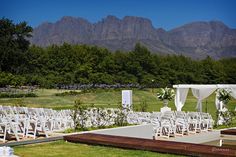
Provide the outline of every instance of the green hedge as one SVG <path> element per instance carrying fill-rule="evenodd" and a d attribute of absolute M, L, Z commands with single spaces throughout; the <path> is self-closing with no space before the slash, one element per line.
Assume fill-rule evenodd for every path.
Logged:
<path fill-rule="evenodd" d="M 16 94 L 8 93 L 0 93 L 0 98 L 15 98 L 30 97 L 36 97 L 38 96 L 34 93 L 25 93 L 27 94 L 21 93 Z"/>

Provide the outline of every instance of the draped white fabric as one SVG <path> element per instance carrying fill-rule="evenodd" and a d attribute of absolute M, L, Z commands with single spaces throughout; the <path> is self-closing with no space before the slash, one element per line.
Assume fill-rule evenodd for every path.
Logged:
<path fill-rule="evenodd" d="M 222 107 L 220 107 L 220 102 L 218 98 L 219 95 L 217 91 L 216 93 L 215 102 L 216 109 L 218 110 Z"/>
<path fill-rule="evenodd" d="M 187 96 L 189 88 L 177 88 L 175 98 L 175 104 L 177 111 L 181 111 L 181 110 L 185 103 Z"/>
<path fill-rule="evenodd" d="M 236 99 L 236 88 L 231 88 L 230 91 L 231 91 L 230 94 L 232 97 Z"/>
<path fill-rule="evenodd" d="M 219 101 L 218 97 L 219 95 L 217 91 L 216 95 L 215 100 L 216 109 L 221 111 L 223 108 L 223 102 L 221 101 Z"/>
<path fill-rule="evenodd" d="M 197 84 L 199 85 L 193 84 L 182 84 L 178 85 L 174 85 L 172 86 L 178 90 L 176 90 L 175 103 L 176 108 L 179 112 L 181 110 L 185 103 L 189 87 L 190 89 L 191 87 L 193 95 L 197 98 L 197 107 L 198 111 L 202 111 L 202 100 L 206 98 L 212 94 L 216 89 L 225 89 L 229 91 L 231 96 L 236 99 L 236 84 L 223 84 L 207 85 Z M 218 100 L 217 95 L 216 97 L 215 104 L 217 109 L 220 110 L 222 109 L 223 103 Z"/>
<path fill-rule="evenodd" d="M 202 100 L 206 98 L 212 94 L 216 89 L 217 88 L 192 88 L 192 90 L 193 96 L 197 98 L 197 108 L 199 112 L 202 112 Z"/>

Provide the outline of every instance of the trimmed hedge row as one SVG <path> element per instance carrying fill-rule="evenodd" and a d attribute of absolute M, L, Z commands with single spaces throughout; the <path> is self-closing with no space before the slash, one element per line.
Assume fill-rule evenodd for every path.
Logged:
<path fill-rule="evenodd" d="M 27 94 L 21 93 L 16 94 L 8 93 L 0 93 L 0 98 L 15 98 L 30 97 L 36 97 L 38 96 L 34 93 L 25 93 Z"/>

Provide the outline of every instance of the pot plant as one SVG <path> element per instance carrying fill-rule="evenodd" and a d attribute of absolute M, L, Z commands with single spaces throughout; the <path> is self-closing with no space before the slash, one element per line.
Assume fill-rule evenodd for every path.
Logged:
<path fill-rule="evenodd" d="M 161 91 L 157 93 L 157 98 L 162 101 L 163 101 L 164 108 L 165 107 L 167 107 L 168 103 L 168 101 L 172 100 L 174 98 L 175 94 L 174 90 L 170 88 L 164 87 L 166 88 L 161 88 Z"/>
<path fill-rule="evenodd" d="M 218 97 L 217 95 L 218 100 L 224 104 L 224 106 L 225 108 L 231 98 L 230 96 L 230 92 L 224 89 L 220 89 L 216 92 L 218 92 Z"/>
<path fill-rule="evenodd" d="M 217 97 L 219 101 L 219 105 L 220 105 L 218 113 L 217 122 L 218 125 L 226 124 L 226 125 L 230 124 L 231 116 L 229 113 L 230 113 L 227 108 L 228 107 L 226 107 L 228 103 L 231 98 L 230 95 L 230 91 L 228 91 L 224 89 L 218 89 L 217 92 Z"/>

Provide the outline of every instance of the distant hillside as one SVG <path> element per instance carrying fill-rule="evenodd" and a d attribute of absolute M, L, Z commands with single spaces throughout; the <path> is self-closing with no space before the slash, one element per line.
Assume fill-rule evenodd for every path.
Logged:
<path fill-rule="evenodd" d="M 218 21 L 202 22 L 195 22 L 167 31 L 161 28 L 157 29 L 153 27 L 152 22 L 148 19 L 140 17 L 127 16 L 122 19 L 120 19 L 114 16 L 107 16 L 107 17 L 98 22 L 93 24 L 82 18 L 65 17 L 54 23 L 44 23 L 35 28 L 33 33 L 33 37 L 30 43 L 41 46 L 47 46 L 53 44 L 61 44 L 65 42 L 73 44 L 88 44 L 102 46 L 114 51 L 117 50 L 123 50 L 128 51 L 133 49 L 135 44 L 139 42 L 146 46 L 154 53 L 167 54 L 182 54 L 194 58 L 199 59 L 210 56 L 216 59 L 224 57 L 236 57 L 236 29 L 231 29 L 223 23 Z"/>

